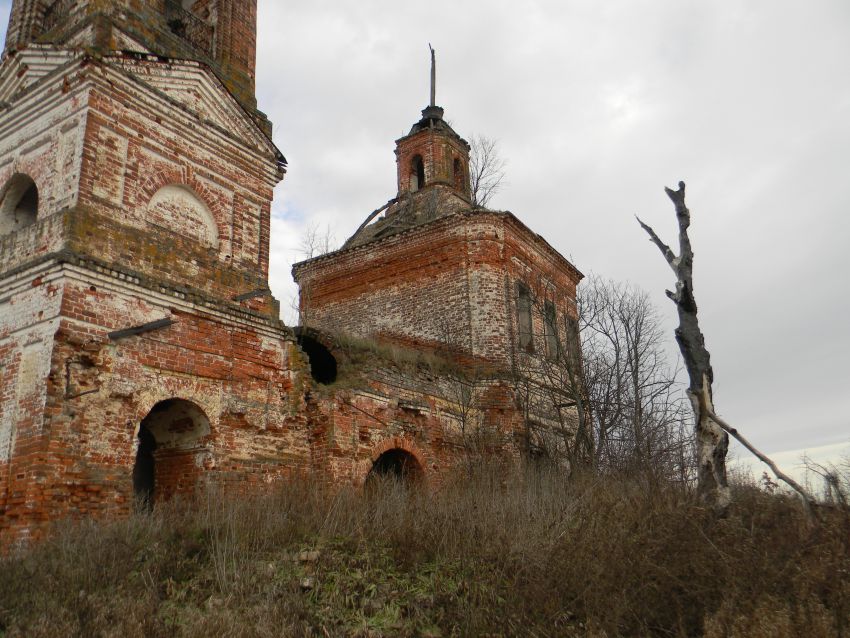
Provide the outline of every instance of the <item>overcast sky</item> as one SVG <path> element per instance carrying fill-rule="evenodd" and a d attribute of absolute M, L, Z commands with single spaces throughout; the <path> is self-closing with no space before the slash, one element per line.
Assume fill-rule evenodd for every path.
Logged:
<path fill-rule="evenodd" d="M 273 204 L 271 287 L 286 307 L 295 290 L 289 271 L 306 225 L 330 225 L 339 240 L 346 239 L 369 213 L 395 195 L 394 140 L 408 132 L 428 100 L 428 42 L 438 53 L 438 100 L 456 131 L 467 138 L 478 133 L 497 139 L 507 164 L 507 182 L 492 207 L 511 211 L 585 272 L 633 282 L 648 291 L 664 313 L 673 346 L 674 308 L 662 292 L 673 284 L 673 274 L 633 219 L 637 213 L 669 242 L 675 242 L 675 216 L 662 187 L 687 181 L 695 256 L 695 291 L 715 373 L 716 408 L 763 449 L 793 461 L 803 448 L 819 448 L 823 459 L 850 443 L 850 251 L 850 4 L 845 0 L 642 0 L 431 0 L 426 3 L 383 0 L 259 0 L 258 100 L 275 125 L 274 140 L 290 162 Z M 9 1 L 0 0 L 5 25 Z"/>

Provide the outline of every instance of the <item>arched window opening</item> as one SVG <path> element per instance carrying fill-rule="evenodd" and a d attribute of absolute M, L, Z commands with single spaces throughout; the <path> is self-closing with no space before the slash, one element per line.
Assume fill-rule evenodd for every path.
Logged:
<path fill-rule="evenodd" d="M 533 352 L 534 348 L 532 328 L 532 307 L 530 290 L 524 283 L 517 283 L 518 343 L 520 349 L 527 352 Z"/>
<path fill-rule="evenodd" d="M 29 176 L 22 174 L 17 174 L 9 180 L 0 195 L 0 235 L 8 234 L 34 224 L 37 219 L 39 203 L 39 196 L 38 189 L 34 181 Z"/>
<path fill-rule="evenodd" d="M 546 349 L 546 356 L 551 360 L 557 360 L 560 354 L 560 343 L 557 328 L 556 309 L 553 301 L 547 299 L 544 304 L 544 334 Z"/>
<path fill-rule="evenodd" d="M 169 399 L 156 404 L 140 424 L 138 435 L 138 446 L 132 475 L 134 494 L 139 508 L 149 510 L 157 502 L 163 501 L 179 494 L 192 494 L 204 467 L 198 460 L 205 455 L 204 439 L 210 435 L 210 423 L 202 409 L 192 402 L 180 399 Z"/>
<path fill-rule="evenodd" d="M 424 473 L 420 464 L 413 454 L 399 448 L 394 448 L 383 453 L 375 460 L 366 480 L 366 487 L 370 488 L 387 481 L 400 483 L 406 485 L 413 485 L 418 483 L 422 480 Z"/>
<path fill-rule="evenodd" d="M 459 158 L 455 158 L 453 162 L 453 174 L 454 188 L 459 191 L 464 192 L 466 191 L 465 184 L 466 184 L 465 173 L 463 169 L 463 164 Z"/>
<path fill-rule="evenodd" d="M 411 164 L 410 190 L 414 192 L 425 186 L 425 174 L 424 163 L 420 154 L 413 157 Z"/>
<path fill-rule="evenodd" d="M 318 383 L 325 385 L 331 384 L 335 382 L 337 377 L 337 362 L 330 350 L 315 339 L 307 335 L 300 335 L 298 338 L 299 345 L 308 358 L 310 365 L 312 378 Z"/>

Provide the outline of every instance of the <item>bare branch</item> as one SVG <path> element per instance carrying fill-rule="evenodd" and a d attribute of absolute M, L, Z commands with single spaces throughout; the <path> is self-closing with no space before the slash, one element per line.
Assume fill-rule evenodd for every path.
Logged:
<path fill-rule="evenodd" d="M 679 229 L 680 253 L 678 258 L 652 229 L 638 218 L 639 223 L 662 253 L 677 278 L 675 292 L 667 291 L 668 296 L 676 305 L 680 322 L 675 334 L 689 377 L 688 395 L 695 416 L 698 465 L 698 488 L 702 498 L 709 502 L 719 511 L 724 511 L 732 499 L 727 481 L 725 461 L 728 445 L 728 434 L 711 415 L 714 411 L 712 395 L 713 372 L 708 351 L 699 324 L 692 280 L 693 256 L 687 230 L 690 224 L 690 212 L 685 204 L 685 183 L 680 181 L 678 190 L 664 189 L 675 206 Z"/>
<path fill-rule="evenodd" d="M 784 482 L 797 492 L 802 498 L 807 507 L 811 507 L 815 502 L 811 495 L 800 485 L 792 478 L 780 470 L 776 464 L 768 457 L 755 448 L 742 434 L 720 417 L 710 410 L 709 414 L 711 418 L 756 457 L 768 466 L 776 477 Z"/>
<path fill-rule="evenodd" d="M 582 356 L 592 424 L 596 441 L 596 465 L 601 471 L 631 473 L 638 472 L 652 481 L 663 479 L 689 481 L 695 468 L 690 444 L 684 430 L 683 416 L 685 409 L 681 388 L 676 379 L 676 367 L 668 364 L 663 347 L 663 334 L 658 313 L 645 292 L 631 286 L 591 276 L 580 291 L 579 305 L 582 328 Z"/>
<path fill-rule="evenodd" d="M 647 233 L 650 237 L 650 240 L 657 246 L 668 263 L 676 273 L 675 260 L 676 262 L 676 257 L 671 248 L 662 241 L 651 227 L 643 222 L 637 215 L 636 218 L 640 225 Z"/>

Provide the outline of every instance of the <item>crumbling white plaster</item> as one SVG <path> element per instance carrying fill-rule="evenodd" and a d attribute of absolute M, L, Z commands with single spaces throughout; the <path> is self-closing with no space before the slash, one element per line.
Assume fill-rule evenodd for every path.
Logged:
<path fill-rule="evenodd" d="M 173 230 L 176 234 L 193 237 L 205 244 L 212 247 L 218 247 L 218 233 L 214 217 L 207 206 L 188 186 L 177 184 L 171 184 L 161 188 L 152 198 L 148 207 L 150 222 Z"/>

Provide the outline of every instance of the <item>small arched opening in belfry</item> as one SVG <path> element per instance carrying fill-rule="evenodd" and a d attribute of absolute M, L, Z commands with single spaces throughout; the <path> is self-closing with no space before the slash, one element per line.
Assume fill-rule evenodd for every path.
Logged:
<path fill-rule="evenodd" d="M 410 184 L 410 190 L 414 192 L 425 186 L 425 172 L 424 163 L 421 155 L 416 154 L 411 161 Z"/>
<path fill-rule="evenodd" d="M 318 383 L 325 385 L 333 384 L 337 378 L 337 362 L 330 350 L 319 341 L 307 334 L 302 333 L 298 335 L 298 343 L 302 350 L 307 355 L 310 365 L 311 377 Z"/>
<path fill-rule="evenodd" d="M 400 448 L 394 448 L 384 452 L 374 461 L 371 469 L 366 479 L 366 488 L 370 487 L 384 481 L 392 481 L 407 485 L 414 485 L 420 483 L 424 477 L 424 471 L 421 464 L 412 453 Z"/>
<path fill-rule="evenodd" d="M 462 162 L 459 158 L 455 158 L 453 162 L 453 172 L 454 188 L 461 192 L 466 192 L 466 177 Z"/>
<path fill-rule="evenodd" d="M 210 423 L 202 408 L 190 401 L 174 398 L 157 403 L 142 421 L 137 435 L 138 444 L 132 478 L 135 499 L 140 509 L 151 509 L 155 503 L 164 501 L 176 495 L 193 493 L 203 470 L 203 462 L 207 455 L 205 443 L 210 434 Z"/>
<path fill-rule="evenodd" d="M 8 234 L 34 224 L 37 220 L 39 204 L 39 193 L 36 185 L 32 178 L 24 174 L 17 174 L 8 180 L 0 193 L 0 236 Z"/>

